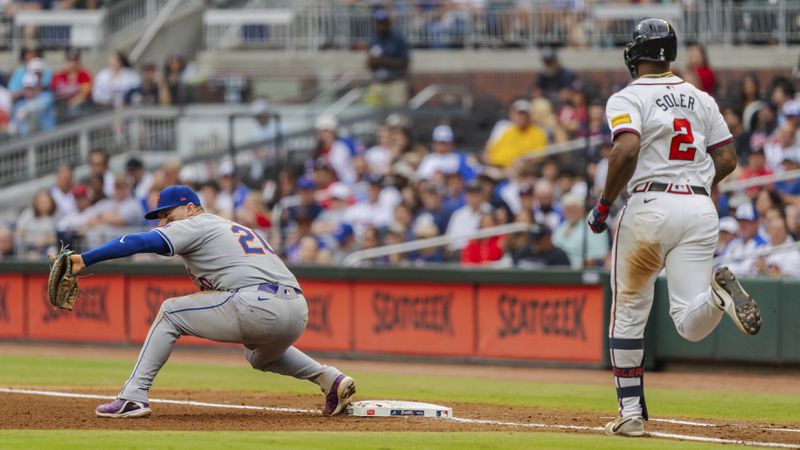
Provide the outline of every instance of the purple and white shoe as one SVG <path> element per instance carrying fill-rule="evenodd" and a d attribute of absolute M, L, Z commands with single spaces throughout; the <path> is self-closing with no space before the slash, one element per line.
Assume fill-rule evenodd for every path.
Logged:
<path fill-rule="evenodd" d="M 326 403 L 323 411 L 323 415 L 333 416 L 341 413 L 352 401 L 351 397 L 355 394 L 356 390 L 354 379 L 343 374 L 340 374 L 333 383 L 331 389 L 326 398 Z"/>
<path fill-rule="evenodd" d="M 149 416 L 151 412 L 148 402 L 139 402 L 118 398 L 111 402 L 101 405 L 96 408 L 96 414 L 101 417 L 118 418 L 132 418 L 145 417 Z"/>

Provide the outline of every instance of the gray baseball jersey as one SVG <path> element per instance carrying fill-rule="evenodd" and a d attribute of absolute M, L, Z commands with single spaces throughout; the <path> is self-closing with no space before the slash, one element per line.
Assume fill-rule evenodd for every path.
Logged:
<path fill-rule="evenodd" d="M 267 282 L 299 288 L 299 284 L 294 276 L 265 240 L 250 229 L 234 222 L 209 213 L 204 213 L 189 218 L 172 222 L 164 226 L 152 229 L 165 238 L 170 249 L 170 255 L 180 255 L 189 274 L 195 284 L 202 290 L 211 290 L 226 291 Z"/>

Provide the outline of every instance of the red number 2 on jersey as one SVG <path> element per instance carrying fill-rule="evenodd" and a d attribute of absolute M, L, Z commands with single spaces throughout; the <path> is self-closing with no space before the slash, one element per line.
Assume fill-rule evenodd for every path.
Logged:
<path fill-rule="evenodd" d="M 674 131 L 679 132 L 673 138 L 671 142 L 669 160 L 678 160 L 693 161 L 696 153 L 696 147 L 688 146 L 681 150 L 681 144 L 692 144 L 694 141 L 690 123 L 687 119 L 679 118 L 675 118 L 673 124 Z"/>

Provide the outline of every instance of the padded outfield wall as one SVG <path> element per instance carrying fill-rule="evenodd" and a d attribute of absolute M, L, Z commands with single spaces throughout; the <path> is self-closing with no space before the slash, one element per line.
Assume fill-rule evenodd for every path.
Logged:
<path fill-rule="evenodd" d="M 294 267 L 309 306 L 309 325 L 297 345 L 304 350 L 353 357 L 412 358 L 459 361 L 599 367 L 608 365 L 606 332 L 611 301 L 607 274 L 598 272 L 493 270 L 448 268 L 370 268 Z M 93 269 L 94 275 L 81 279 L 82 294 L 73 313 L 52 308 L 46 296 L 47 264 L 0 262 L 0 340 L 128 344 L 142 343 L 163 299 L 190 294 L 197 291 L 179 264 L 102 264 Z M 660 279 L 646 338 L 648 365 L 671 360 L 715 361 L 780 364 L 800 364 L 800 301 L 791 295 L 800 288 L 799 281 L 748 280 L 743 283 L 760 302 L 764 319 L 762 332 L 754 338 L 743 337 L 727 319 L 711 336 L 696 344 L 679 338 L 669 317 L 665 282 Z M 221 345 L 186 336 L 179 341 L 181 345 Z"/>

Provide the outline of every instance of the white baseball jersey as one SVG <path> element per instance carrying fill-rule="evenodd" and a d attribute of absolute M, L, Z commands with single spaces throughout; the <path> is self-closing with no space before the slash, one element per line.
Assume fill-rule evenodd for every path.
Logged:
<path fill-rule="evenodd" d="M 633 132 L 641 137 L 640 151 L 636 168 L 628 186 L 629 191 L 642 182 L 657 182 L 701 186 L 710 191 L 715 173 L 713 161 L 707 151 L 731 142 L 732 136 L 713 98 L 676 76 L 669 73 L 657 76 L 642 76 L 608 99 L 606 113 L 613 136 L 623 132 Z"/>
<path fill-rule="evenodd" d="M 299 288 L 297 280 L 267 242 L 250 229 L 234 222 L 209 213 L 203 214 L 172 222 L 164 226 L 152 229 L 165 238 L 170 249 L 169 255 L 180 255 L 189 274 L 195 284 L 202 290 L 231 290 L 267 282 Z"/>

